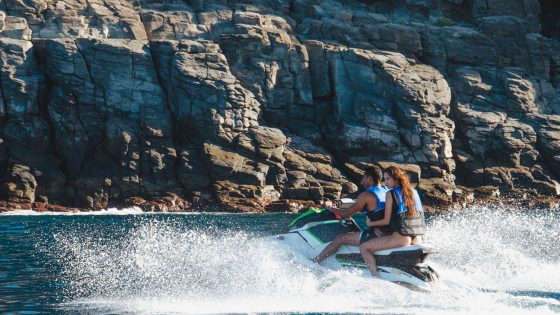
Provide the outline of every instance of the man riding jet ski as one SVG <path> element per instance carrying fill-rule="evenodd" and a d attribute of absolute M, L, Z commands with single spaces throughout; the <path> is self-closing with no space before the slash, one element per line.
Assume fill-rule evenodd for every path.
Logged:
<path fill-rule="evenodd" d="M 389 188 L 385 186 L 381 186 L 382 173 L 380 168 L 376 166 L 371 166 L 365 170 L 360 183 L 364 189 L 364 192 L 360 193 L 355 201 L 348 207 L 330 207 L 330 211 L 339 217 L 346 219 L 361 211 L 365 214 L 370 221 L 375 222 L 383 219 L 385 211 L 385 199 Z M 371 227 L 361 232 L 351 232 L 338 235 L 318 256 L 313 259 L 314 262 L 319 263 L 336 252 L 342 245 L 348 245 L 359 246 L 364 243 L 375 238 L 387 235 L 391 233 L 388 225 L 385 226 Z"/>
<path fill-rule="evenodd" d="M 322 209 L 311 209 L 301 215 L 289 224 L 290 231 L 286 234 L 277 236 L 276 238 L 291 247 L 300 252 L 305 256 L 317 262 L 324 259 L 324 265 L 335 269 L 346 267 L 367 268 L 358 246 L 361 243 L 368 242 L 380 235 L 371 236 L 371 233 L 387 235 L 389 226 L 383 228 L 386 232 L 373 229 L 361 229 L 353 219 L 339 220 L 337 213 L 344 216 L 354 214 L 356 203 L 346 199 L 341 199 L 342 204 L 351 206 L 347 209 L 331 211 Z M 424 243 L 375 251 L 372 256 L 377 264 L 375 269 L 379 278 L 411 287 L 423 289 L 430 289 L 433 284 L 438 281 L 438 274 L 424 262 L 426 258 L 433 250 L 432 246 Z M 380 208 L 369 205 L 367 211 L 369 226 L 372 220 L 380 220 Z M 373 204 L 378 206 L 381 201 L 376 189 L 363 186 L 378 199 Z M 369 176 L 367 169 L 363 177 Z M 334 257 L 326 258 L 334 253 Z M 347 239 L 341 243 L 340 239 Z"/>

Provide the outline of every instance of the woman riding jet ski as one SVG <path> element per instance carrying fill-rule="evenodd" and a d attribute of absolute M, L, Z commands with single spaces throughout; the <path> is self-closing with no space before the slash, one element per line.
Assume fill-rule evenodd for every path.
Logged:
<path fill-rule="evenodd" d="M 311 259 L 315 257 L 319 260 L 325 259 L 323 265 L 336 269 L 346 267 L 367 268 L 358 246 L 360 238 L 366 238 L 354 220 L 339 220 L 335 214 L 328 210 L 311 208 L 289 224 L 290 231 L 286 234 L 276 236 L 277 239 Z M 413 239 L 409 237 L 408 245 L 404 246 L 379 250 L 374 249 L 373 254 L 367 252 L 371 243 L 363 250 L 364 254 L 371 255 L 371 259 L 378 264 L 374 267 L 378 278 L 412 287 L 424 289 L 430 289 L 433 284 L 438 281 L 438 274 L 424 262 L 426 258 L 433 250 L 432 246 L 425 244 L 410 245 Z M 375 236 L 369 235 L 364 244 L 390 237 L 378 235 L 375 230 L 364 229 L 363 233 L 372 232 Z M 378 221 L 380 214 L 374 214 L 380 211 L 368 212 L 369 224 Z M 402 222 L 397 224 L 389 220 L 391 224 L 383 229 L 388 232 L 395 233 L 388 229 L 402 228 Z M 347 235 L 346 242 L 339 242 L 335 245 L 329 245 L 340 235 Z M 351 214 L 355 209 L 351 207 L 346 210 L 335 210 L 335 212 L 345 215 Z M 366 206 L 367 210 L 379 210 L 371 203 Z M 398 213 L 392 209 L 388 211 L 389 218 L 394 213 Z M 326 257 L 335 252 L 334 257 Z M 343 204 L 349 201 L 342 199 Z M 399 204 L 397 202 L 392 202 L 391 205 Z M 392 198 L 388 193 L 386 198 Z M 382 217 L 386 217 L 387 213 L 384 213 Z M 401 215 L 401 219 L 408 219 Z M 318 257 L 319 252 L 323 254 Z M 417 208 L 419 212 L 421 208 Z"/>
<path fill-rule="evenodd" d="M 360 252 L 372 275 L 377 275 L 377 269 L 375 260 L 372 254 L 376 251 L 395 247 L 407 246 L 417 242 L 417 238 L 421 237 L 425 232 L 425 225 L 424 214 L 420 199 L 416 190 L 412 188 L 408 175 L 401 170 L 395 167 L 388 167 L 384 173 L 385 183 L 392 189 L 386 193 L 386 200 L 384 218 L 376 221 L 366 220 L 366 224 L 371 227 L 383 226 L 389 225 L 389 229 L 390 233 L 384 237 L 376 239 L 372 239 L 364 243 L 360 244 Z"/>

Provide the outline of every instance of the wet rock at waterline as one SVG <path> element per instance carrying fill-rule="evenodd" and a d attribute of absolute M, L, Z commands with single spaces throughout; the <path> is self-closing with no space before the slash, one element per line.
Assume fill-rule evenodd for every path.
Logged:
<path fill-rule="evenodd" d="M 263 207 L 280 199 L 316 200 L 339 197 L 356 191 L 361 171 L 369 164 L 398 165 L 406 169 L 428 200 L 435 202 L 468 202 L 478 197 L 556 195 L 560 194 L 560 46 L 548 13 L 542 22 L 539 17 L 551 5 L 546 1 L 438 1 L 376 2 L 342 0 L 277 2 L 269 1 L 198 1 L 190 3 L 112 0 L 93 4 L 70 0 L 21 2 L 6 0 L 0 4 L 0 148 L 1 198 L 9 202 L 48 203 L 95 209 L 118 203 L 133 205 L 167 205 L 159 210 L 187 210 L 202 194 L 207 202 L 246 202 Z"/>

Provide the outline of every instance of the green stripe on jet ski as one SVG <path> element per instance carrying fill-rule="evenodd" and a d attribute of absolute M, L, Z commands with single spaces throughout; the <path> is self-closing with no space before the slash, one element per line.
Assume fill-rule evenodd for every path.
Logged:
<path fill-rule="evenodd" d="M 354 261 L 350 261 L 343 258 L 337 257 L 336 258 L 337 262 L 344 266 L 356 267 L 365 268 L 367 267 L 365 263 L 362 263 Z"/>
<path fill-rule="evenodd" d="M 319 213 L 326 209 L 322 208 L 316 208 L 310 207 L 309 210 L 299 216 L 292 221 L 288 226 L 288 228 L 292 227 L 296 222 L 303 218 L 308 216 L 312 214 Z"/>

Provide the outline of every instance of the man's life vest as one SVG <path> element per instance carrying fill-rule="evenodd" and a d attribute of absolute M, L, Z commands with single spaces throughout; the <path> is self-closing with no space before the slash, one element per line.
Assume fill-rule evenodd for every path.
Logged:
<path fill-rule="evenodd" d="M 386 186 L 372 186 L 366 190 L 373 194 L 376 199 L 377 204 L 377 208 L 368 212 L 365 208 L 364 212 L 372 222 L 381 220 L 384 218 L 385 212 L 386 194 L 390 189 Z M 388 224 L 384 226 L 379 226 L 378 228 L 387 233 L 388 233 L 390 229 Z M 370 229 L 374 229 L 371 226 Z"/>

